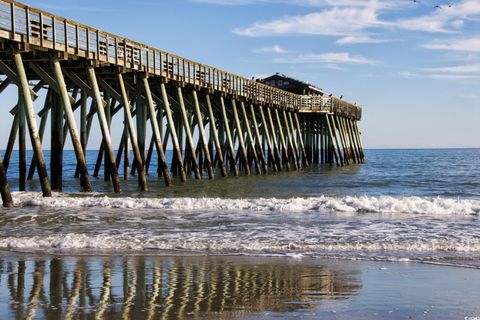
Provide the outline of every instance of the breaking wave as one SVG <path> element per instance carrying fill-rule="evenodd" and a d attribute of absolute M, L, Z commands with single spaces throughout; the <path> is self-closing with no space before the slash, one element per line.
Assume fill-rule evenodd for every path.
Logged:
<path fill-rule="evenodd" d="M 134 198 L 130 197 L 118 198 L 97 195 L 85 196 L 79 195 L 73 196 L 58 194 L 51 198 L 42 198 L 38 193 L 15 193 L 14 198 L 17 205 L 24 207 L 62 208 L 101 208 L 124 209 L 157 209 L 191 211 L 201 210 L 212 211 L 252 211 L 256 212 L 267 211 L 294 212 L 317 211 L 354 213 L 397 213 L 435 215 L 480 215 L 480 200 L 423 197 L 361 196 L 327 197 L 327 196 L 285 199 L 271 198 L 236 199 L 208 198 Z"/>

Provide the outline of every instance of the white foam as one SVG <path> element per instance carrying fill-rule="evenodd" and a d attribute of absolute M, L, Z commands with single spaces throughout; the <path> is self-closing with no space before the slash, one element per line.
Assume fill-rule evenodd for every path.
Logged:
<path fill-rule="evenodd" d="M 92 208 L 155 209 L 193 211 L 203 210 L 212 211 L 240 211 L 261 212 L 270 211 L 293 212 L 316 211 L 358 213 L 404 213 L 434 215 L 480 215 L 480 200 L 420 197 L 364 196 L 329 197 L 325 196 L 316 197 L 283 199 L 271 198 L 239 199 L 205 198 L 133 198 L 129 197 L 117 198 L 96 195 L 90 196 L 70 196 L 62 194 L 58 194 L 50 198 L 42 198 L 39 193 L 14 193 L 14 200 L 17 205 L 25 207 L 70 208 Z"/>
<path fill-rule="evenodd" d="M 17 237 L 8 237 L 0 238 L 0 249 L 9 250 L 59 252 L 70 252 L 75 250 L 93 252 L 138 252 L 151 251 L 156 252 L 165 251 L 169 252 L 178 251 L 219 254 L 275 254 L 288 256 L 298 260 L 306 256 L 327 253 L 353 252 L 362 253 L 390 253 L 395 252 L 418 253 L 430 253 L 435 252 L 452 254 L 457 253 L 478 255 L 480 251 L 480 239 L 459 241 L 452 239 L 433 240 L 425 239 L 390 241 L 364 241 L 348 242 L 346 238 L 338 242 L 307 244 L 301 241 L 294 245 L 273 241 L 263 241 L 248 239 L 237 239 L 224 234 L 224 238 L 212 237 L 190 237 L 185 234 L 181 238 L 170 238 L 166 236 L 160 236 L 140 234 L 121 235 L 103 234 L 81 234 L 70 233 L 45 236 Z M 408 261 L 409 257 L 404 257 L 404 261 Z"/>

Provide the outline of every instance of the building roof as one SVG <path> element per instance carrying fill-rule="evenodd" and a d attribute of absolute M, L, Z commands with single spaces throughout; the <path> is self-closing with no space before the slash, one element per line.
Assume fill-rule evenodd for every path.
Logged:
<path fill-rule="evenodd" d="M 259 79 L 258 81 L 264 83 L 268 82 L 269 80 L 280 79 L 280 78 L 284 80 L 284 81 L 288 81 L 297 85 L 318 93 L 319 94 L 323 96 L 324 95 L 329 95 L 329 93 L 322 89 L 316 86 L 300 80 L 292 78 L 283 74 L 277 73 L 276 74 L 263 79 Z"/>

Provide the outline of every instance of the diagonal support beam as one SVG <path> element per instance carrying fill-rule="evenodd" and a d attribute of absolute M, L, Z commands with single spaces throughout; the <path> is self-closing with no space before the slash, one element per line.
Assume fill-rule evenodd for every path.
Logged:
<path fill-rule="evenodd" d="M 45 70 L 33 62 L 30 62 L 29 65 L 31 70 L 32 70 L 46 83 L 59 95 L 62 95 L 62 91 L 59 85 L 56 80 L 51 77 Z M 70 96 L 67 91 L 68 98 L 70 102 L 70 106 L 71 105 L 75 104 L 76 100 L 71 96 Z"/>
<path fill-rule="evenodd" d="M 7 77 L 0 85 L 0 94 L 4 92 L 3 91 L 12 83 L 12 80 L 11 79 Z"/>
<path fill-rule="evenodd" d="M 95 98 L 95 93 L 92 87 L 74 73 L 71 72 L 67 70 L 63 70 L 63 73 L 77 86 L 83 91 L 87 93 L 90 97 Z M 105 108 L 108 104 L 100 95 L 100 104 Z"/>
<path fill-rule="evenodd" d="M 2 61 L 0 59 L 0 70 L 12 81 L 18 86 L 21 86 L 21 81 L 22 81 L 21 77 L 6 64 Z M 30 93 L 31 98 L 34 102 L 38 97 L 38 96 L 35 91 L 33 91 L 29 86 L 28 90 Z"/>

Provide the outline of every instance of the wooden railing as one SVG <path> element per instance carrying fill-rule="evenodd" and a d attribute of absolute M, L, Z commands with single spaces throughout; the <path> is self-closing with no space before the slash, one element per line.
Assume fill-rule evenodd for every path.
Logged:
<path fill-rule="evenodd" d="M 297 110 L 308 110 L 319 112 L 336 112 L 340 109 L 343 114 L 354 117 L 359 121 L 361 114 L 361 108 L 348 102 L 331 97 L 325 98 L 298 95 L 285 91 L 202 64 L 180 57 L 170 53 L 141 44 L 131 40 L 108 33 L 26 5 L 12 0 L 0 0 L 0 38 L 11 40 L 62 52 L 123 67 L 132 70 L 138 70 L 170 80 L 189 84 L 247 98 L 256 103 L 267 103 Z"/>

